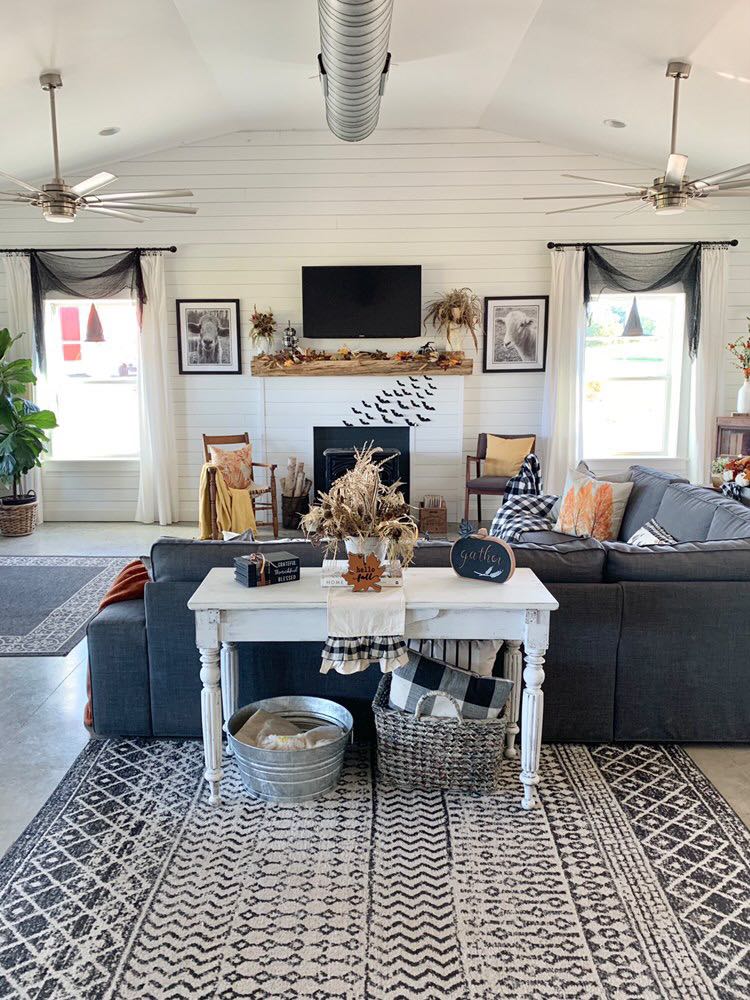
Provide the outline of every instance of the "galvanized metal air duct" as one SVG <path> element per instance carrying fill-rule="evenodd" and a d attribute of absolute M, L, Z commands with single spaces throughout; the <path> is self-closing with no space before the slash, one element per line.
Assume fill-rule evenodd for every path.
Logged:
<path fill-rule="evenodd" d="M 321 48 L 318 60 L 326 107 L 327 122 L 333 134 L 344 141 L 355 142 L 363 140 L 373 132 L 378 122 L 381 97 L 383 93 L 390 59 L 388 44 L 394 0 L 318 0 Z"/>

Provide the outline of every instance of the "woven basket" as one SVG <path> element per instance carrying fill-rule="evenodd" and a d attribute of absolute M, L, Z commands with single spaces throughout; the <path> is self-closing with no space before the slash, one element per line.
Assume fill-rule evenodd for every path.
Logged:
<path fill-rule="evenodd" d="M 38 503 L 35 495 L 32 490 L 28 496 L 33 497 L 28 503 L 18 504 L 6 504 L 0 500 L 0 534 L 10 537 L 24 536 L 33 533 L 37 525 L 37 515 Z"/>
<path fill-rule="evenodd" d="M 421 698 L 413 715 L 389 708 L 390 675 L 384 675 L 379 684 L 373 703 L 378 749 L 378 775 L 384 783 L 404 788 L 455 789 L 484 794 L 498 791 L 501 782 L 505 732 L 507 721 L 504 715 L 499 718 L 479 721 L 463 719 L 458 705 L 453 698 L 442 692 L 434 692 Z M 421 717 L 422 702 L 437 693 L 451 701 L 458 718 Z"/>

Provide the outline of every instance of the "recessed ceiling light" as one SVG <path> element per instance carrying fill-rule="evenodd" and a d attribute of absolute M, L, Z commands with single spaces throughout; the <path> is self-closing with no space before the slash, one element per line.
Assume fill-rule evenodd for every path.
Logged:
<path fill-rule="evenodd" d="M 627 127 L 626 123 L 620 120 L 614 119 L 604 119 L 603 124 L 607 127 L 618 129 L 622 129 Z"/>
<path fill-rule="evenodd" d="M 111 126 L 103 129 L 99 131 L 99 136 L 111 136 L 116 134 L 120 132 L 120 127 Z"/>

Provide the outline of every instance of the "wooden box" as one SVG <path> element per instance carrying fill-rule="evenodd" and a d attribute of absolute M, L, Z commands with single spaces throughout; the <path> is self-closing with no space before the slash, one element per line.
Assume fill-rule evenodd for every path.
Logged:
<path fill-rule="evenodd" d="M 427 532 L 431 534 L 447 534 L 448 529 L 447 524 L 447 508 L 444 500 L 440 507 L 425 507 L 421 500 L 418 513 L 418 526 L 421 535 Z"/>

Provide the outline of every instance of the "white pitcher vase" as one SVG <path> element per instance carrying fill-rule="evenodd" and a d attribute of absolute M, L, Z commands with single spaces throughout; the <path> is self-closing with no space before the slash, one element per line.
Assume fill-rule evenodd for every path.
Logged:
<path fill-rule="evenodd" d="M 737 412 L 741 414 L 750 414 L 750 379 L 745 379 L 738 392 L 737 401 Z"/>
<path fill-rule="evenodd" d="M 351 536 L 344 539 L 344 543 L 347 554 L 355 554 L 365 555 L 375 554 L 381 563 L 385 563 L 387 558 L 388 540 L 373 536 L 367 537 Z"/>

